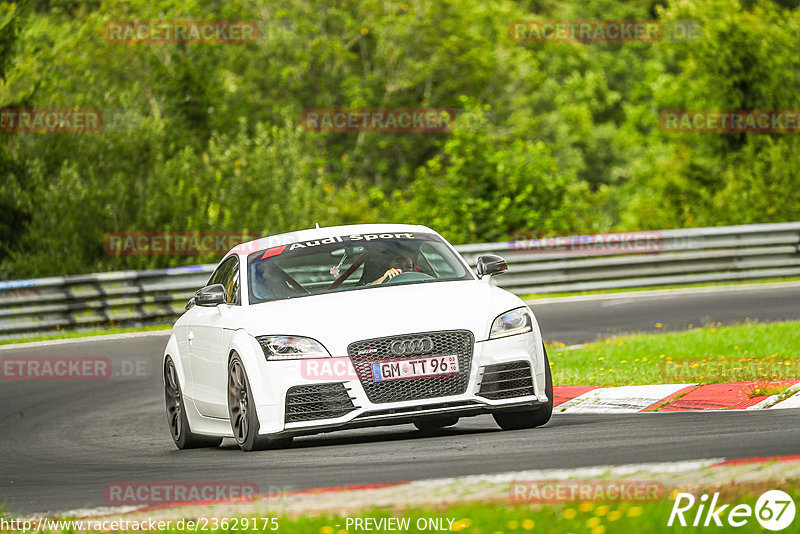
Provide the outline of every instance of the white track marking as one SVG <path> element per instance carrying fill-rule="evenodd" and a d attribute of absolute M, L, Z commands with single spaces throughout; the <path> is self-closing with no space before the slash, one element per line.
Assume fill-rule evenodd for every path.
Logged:
<path fill-rule="evenodd" d="M 767 409 L 775 407 L 778 408 L 793 408 L 800 407 L 800 392 L 800 381 L 798 383 L 788 388 L 781 394 L 773 395 L 754 405 L 747 408 L 747 410 Z M 792 401 L 787 404 L 783 404 L 789 401 Z"/>
<path fill-rule="evenodd" d="M 172 328 L 169 327 L 162 330 L 156 330 L 141 332 L 136 332 L 113 334 L 100 335 L 72 338 L 48 340 L 43 341 L 27 342 L 21 341 L 18 343 L 0 345 L 0 350 L 7 350 L 25 348 L 32 348 L 63 344 L 68 344 L 92 342 L 122 340 L 127 339 L 138 338 L 155 337 L 168 335 Z"/>
<path fill-rule="evenodd" d="M 800 392 L 799 392 L 786 399 L 779 402 L 772 407 L 775 409 L 781 409 L 800 408 Z"/>
<path fill-rule="evenodd" d="M 602 388 L 589 391 L 555 408 L 556 413 L 629 413 L 638 412 L 686 387 L 695 384 L 667 384 L 661 385 L 626 386 Z"/>
<path fill-rule="evenodd" d="M 800 282 L 780 282 L 776 283 L 748 284 L 725 286 L 708 286 L 693 288 L 683 288 L 624 292 L 590 295 L 580 295 L 526 300 L 527 305 L 540 305 L 575 302 L 620 299 L 637 299 L 650 297 L 671 296 L 678 296 L 688 294 L 721 293 L 752 290 L 757 289 L 775 289 L 800 287 Z"/>

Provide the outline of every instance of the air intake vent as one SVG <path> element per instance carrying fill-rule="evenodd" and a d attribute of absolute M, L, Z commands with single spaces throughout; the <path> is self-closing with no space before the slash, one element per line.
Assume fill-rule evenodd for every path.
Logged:
<path fill-rule="evenodd" d="M 296 386 L 289 389 L 286 396 L 286 413 L 285 422 L 288 423 L 340 417 L 356 409 L 353 403 L 353 399 L 342 383 L 330 383 L 328 384 L 319 384 Z"/>
<path fill-rule="evenodd" d="M 485 366 L 480 382 L 480 387 L 478 395 L 493 400 L 534 395 L 530 363 L 526 360 Z"/>

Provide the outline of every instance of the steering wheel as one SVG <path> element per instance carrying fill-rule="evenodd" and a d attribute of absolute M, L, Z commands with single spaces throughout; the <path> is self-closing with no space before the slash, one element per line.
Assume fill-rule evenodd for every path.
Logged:
<path fill-rule="evenodd" d="M 391 284 L 401 282 L 421 281 L 423 280 L 432 279 L 433 277 L 425 273 L 413 271 L 408 272 L 403 272 L 390 279 L 383 280 L 383 284 Z"/>

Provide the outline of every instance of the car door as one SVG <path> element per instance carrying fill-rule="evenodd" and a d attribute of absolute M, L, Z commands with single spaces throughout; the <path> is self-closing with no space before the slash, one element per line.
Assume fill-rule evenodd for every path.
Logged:
<path fill-rule="evenodd" d="M 227 400 L 227 357 L 225 340 L 230 338 L 226 334 L 226 326 L 230 313 L 230 308 L 241 304 L 239 277 L 239 261 L 237 256 L 231 256 L 219 265 L 209 280 L 208 285 L 220 283 L 225 287 L 228 303 L 214 307 L 194 306 L 197 310 L 189 327 L 187 335 L 191 368 L 195 386 L 195 404 L 200 414 L 208 417 L 223 418 L 228 417 Z"/>

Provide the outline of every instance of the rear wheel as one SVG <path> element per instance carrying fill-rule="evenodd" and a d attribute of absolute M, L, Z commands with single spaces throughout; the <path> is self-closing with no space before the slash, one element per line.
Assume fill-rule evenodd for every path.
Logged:
<path fill-rule="evenodd" d="M 190 428 L 177 375 L 176 369 L 171 357 L 167 357 L 164 369 L 165 396 L 166 404 L 167 420 L 173 440 L 179 449 L 186 449 L 204 447 L 215 447 L 220 445 L 222 441 L 221 437 L 206 436 L 193 433 Z"/>
<path fill-rule="evenodd" d="M 437 430 L 457 424 L 459 418 L 450 416 L 451 417 L 432 417 L 415 421 L 414 424 L 419 431 L 428 432 Z"/>
<path fill-rule="evenodd" d="M 544 425 L 550 420 L 553 409 L 553 388 L 548 356 L 543 346 L 544 357 L 545 377 L 545 393 L 548 398 L 548 402 L 532 409 L 515 411 L 499 412 L 493 414 L 495 421 L 502 429 L 507 430 L 528 429 Z"/>
<path fill-rule="evenodd" d="M 228 408 L 231 425 L 234 437 L 242 450 L 246 452 L 271 448 L 277 448 L 288 445 L 292 442 L 292 437 L 276 439 L 259 435 L 260 426 L 252 398 L 250 384 L 243 364 L 239 355 L 234 353 L 230 360 L 228 368 Z"/>

